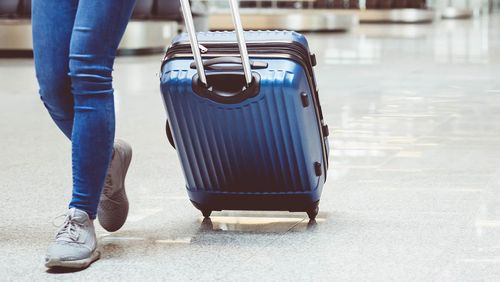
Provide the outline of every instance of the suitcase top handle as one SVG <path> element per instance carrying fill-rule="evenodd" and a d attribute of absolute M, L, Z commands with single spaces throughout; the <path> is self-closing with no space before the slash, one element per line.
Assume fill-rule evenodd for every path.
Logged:
<path fill-rule="evenodd" d="M 189 38 L 199 79 L 204 85 L 208 87 L 207 80 L 199 46 L 194 26 L 189 0 L 180 0 L 183 15 L 186 28 Z M 248 87 L 252 81 L 251 67 L 250 65 L 248 53 L 244 37 L 242 25 L 237 0 L 229 0 L 230 4 L 233 21 L 238 44 L 245 77 L 246 85 Z"/>

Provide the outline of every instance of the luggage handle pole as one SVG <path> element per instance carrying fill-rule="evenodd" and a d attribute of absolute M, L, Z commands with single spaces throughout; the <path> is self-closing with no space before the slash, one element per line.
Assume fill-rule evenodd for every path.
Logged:
<path fill-rule="evenodd" d="M 205 86 L 208 86 L 202 59 L 197 38 L 196 36 L 189 0 L 180 0 L 183 15 L 185 24 L 189 38 L 191 46 L 192 51 L 194 56 L 194 61 L 196 65 L 197 72 L 200 80 Z"/>
<path fill-rule="evenodd" d="M 204 67 L 194 26 L 189 0 L 180 0 L 183 15 L 191 46 L 198 75 L 201 82 L 206 86 L 208 86 Z M 248 87 L 252 80 L 251 67 L 247 48 L 244 36 L 243 29 L 239 12 L 239 9 L 237 0 L 230 0 L 230 4 L 233 22 L 235 27 L 235 32 L 242 62 L 246 85 Z"/>
<path fill-rule="evenodd" d="M 252 80 L 251 68 L 249 60 L 249 57 L 246 44 L 244 37 L 243 29 L 240 15 L 239 10 L 239 5 L 237 0 L 230 0 L 230 4 L 232 13 L 233 22 L 235 27 L 235 31 L 242 62 L 243 68 L 244 73 L 246 81 L 246 86 L 249 86 Z"/>

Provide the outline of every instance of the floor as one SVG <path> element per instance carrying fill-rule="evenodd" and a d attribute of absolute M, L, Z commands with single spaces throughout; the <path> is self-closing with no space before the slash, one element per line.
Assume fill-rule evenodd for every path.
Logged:
<path fill-rule="evenodd" d="M 158 76 L 161 55 L 118 58 L 115 70 L 118 136 L 129 141 L 134 147 L 134 157 L 127 182 L 131 206 L 129 220 L 119 232 L 109 234 L 99 227 L 98 234 L 102 258 L 85 271 L 64 273 L 47 272 L 43 264 L 43 255 L 55 229 L 53 219 L 64 211 L 70 195 L 70 144 L 56 129 L 38 98 L 32 59 L 0 59 L 0 157 L 1 200 L 0 211 L 0 280 L 94 280 L 259 281 L 500 281 L 500 55 L 500 15 L 473 20 L 439 21 L 431 25 L 364 25 L 347 34 L 337 33 L 307 34 L 311 47 L 318 57 L 317 75 L 323 107 L 332 134 L 329 178 L 325 185 L 317 223 L 309 223 L 305 213 L 216 211 L 209 222 L 189 203 L 176 153 L 169 145 L 164 134 L 165 114 L 159 92 Z"/>

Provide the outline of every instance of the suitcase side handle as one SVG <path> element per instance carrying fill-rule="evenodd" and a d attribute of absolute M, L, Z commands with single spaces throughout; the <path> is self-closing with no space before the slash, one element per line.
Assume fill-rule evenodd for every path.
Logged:
<path fill-rule="evenodd" d="M 204 67 L 199 46 L 200 46 L 197 39 L 192 16 L 189 0 L 180 0 L 183 15 L 186 28 L 189 38 L 199 79 L 207 88 L 208 86 Z M 238 4 L 237 0 L 229 0 L 230 2 L 231 12 L 238 44 L 245 77 L 245 82 L 248 88 L 252 81 L 252 76 L 247 47 L 245 42 L 242 24 L 241 21 Z"/>
<path fill-rule="evenodd" d="M 208 59 L 203 61 L 203 65 L 205 69 L 212 70 L 242 70 L 242 62 L 240 58 L 234 57 L 218 57 L 216 58 Z M 268 67 L 268 63 L 263 61 L 256 61 L 250 60 L 249 63 L 252 69 L 264 69 Z M 196 65 L 194 62 L 190 64 L 190 69 L 195 69 Z M 224 65 L 218 65 L 220 64 L 226 64 Z"/>
<path fill-rule="evenodd" d="M 211 72 L 207 74 L 207 79 L 209 83 L 209 87 L 204 86 L 196 73 L 192 79 L 192 90 L 198 95 L 204 98 L 207 98 L 215 102 L 223 104 L 238 104 L 250 98 L 257 96 L 260 92 L 260 75 L 256 72 L 252 73 L 252 82 L 248 87 L 244 86 L 245 76 L 239 71 L 235 71 Z"/>

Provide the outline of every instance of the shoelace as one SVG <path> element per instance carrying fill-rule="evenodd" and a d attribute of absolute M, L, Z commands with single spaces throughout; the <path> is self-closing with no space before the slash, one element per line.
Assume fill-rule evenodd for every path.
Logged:
<path fill-rule="evenodd" d="M 78 241 L 80 232 L 80 230 L 83 226 L 83 224 L 78 222 L 74 219 L 72 214 L 70 214 L 64 215 L 64 214 L 57 217 L 55 218 L 61 218 L 59 217 L 65 216 L 65 218 L 63 224 L 59 226 L 60 228 L 57 232 L 55 238 L 56 236 L 56 240 L 65 239 L 70 240 L 68 241 L 74 242 Z"/>
<path fill-rule="evenodd" d="M 106 200 L 106 201 L 114 203 L 116 205 L 120 205 L 122 200 L 121 201 L 121 197 L 117 199 L 117 195 L 112 195 L 112 193 L 111 193 L 113 189 L 112 185 L 113 185 L 110 174 L 107 174 L 105 181 L 105 186 L 104 184 L 102 195 Z M 102 206 L 102 201 L 101 204 Z"/>
<path fill-rule="evenodd" d="M 113 184 L 111 176 L 112 175 L 108 173 L 106 176 L 105 180 L 105 184 L 103 188 L 103 191 L 104 195 L 109 196 L 111 192 Z"/>
<path fill-rule="evenodd" d="M 111 165 L 111 162 L 108 168 L 108 173 L 106 174 L 105 183 L 103 188 L 103 192 L 102 192 L 105 196 L 110 197 L 111 195 L 110 196 L 113 187 L 113 183 L 112 181 L 111 174 L 109 173 Z M 115 151 L 113 150 L 111 161 L 112 163 L 115 156 Z"/>

